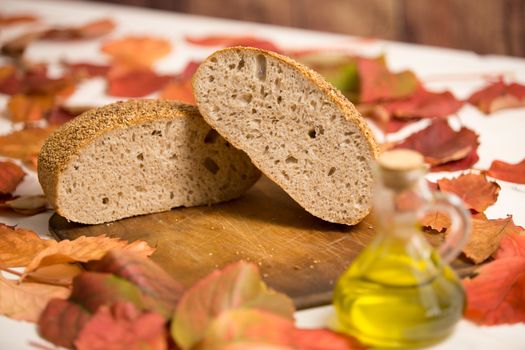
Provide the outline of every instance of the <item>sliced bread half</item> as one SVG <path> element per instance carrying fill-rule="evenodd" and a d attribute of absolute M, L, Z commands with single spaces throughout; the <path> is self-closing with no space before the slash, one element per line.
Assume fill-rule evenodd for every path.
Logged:
<path fill-rule="evenodd" d="M 260 174 L 243 152 L 234 148 L 205 123 L 195 107 L 181 103 L 159 100 L 131 100 L 124 102 L 119 102 L 91 110 L 63 125 L 48 138 L 41 151 L 38 162 L 38 177 L 46 196 L 57 212 L 69 220 L 80 223 L 97 224 L 132 216 L 169 210 L 174 207 L 205 205 L 224 201 L 238 197 L 254 184 Z"/>
<path fill-rule="evenodd" d="M 199 110 L 208 123 L 236 147 L 246 152 L 256 166 L 286 191 L 295 200 L 313 215 L 331 222 L 349 224 L 356 224 L 370 212 L 373 181 L 371 165 L 378 153 L 377 145 L 367 124 L 354 107 L 342 94 L 315 72 L 285 56 L 253 48 L 234 47 L 217 51 L 203 62 L 193 78 L 193 87 Z"/>

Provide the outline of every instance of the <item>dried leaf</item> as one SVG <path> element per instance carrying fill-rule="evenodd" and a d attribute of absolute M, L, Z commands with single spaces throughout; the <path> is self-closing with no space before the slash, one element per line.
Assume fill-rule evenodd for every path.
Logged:
<path fill-rule="evenodd" d="M 22 34 L 7 41 L 2 45 L 1 49 L 1 53 L 5 55 L 9 56 L 16 60 L 20 60 L 29 44 L 37 40 L 42 37 L 45 33 L 45 31 L 30 31 Z"/>
<path fill-rule="evenodd" d="M 109 19 L 101 19 L 76 27 L 52 28 L 44 32 L 41 38 L 48 40 L 69 40 L 92 39 L 104 36 L 112 32 L 115 27 L 115 23 Z"/>
<path fill-rule="evenodd" d="M 44 118 L 44 116 L 50 112 L 55 103 L 55 99 L 53 95 L 28 95 L 18 94 L 13 96 L 9 99 L 7 107 L 10 118 L 12 122 L 31 122 L 38 121 Z"/>
<path fill-rule="evenodd" d="M 420 220 L 420 224 L 424 227 L 435 230 L 439 233 L 445 232 L 450 226 L 451 222 L 448 216 L 440 212 L 434 212 L 426 214 L 424 218 Z"/>
<path fill-rule="evenodd" d="M 64 63 L 64 65 L 67 70 L 67 74 L 77 77 L 84 78 L 91 78 L 101 76 L 106 76 L 109 72 L 111 67 L 107 65 L 100 65 L 87 62 L 78 62 L 76 63 Z"/>
<path fill-rule="evenodd" d="M 144 305 L 150 310 L 158 312 L 167 318 L 171 318 L 176 307 L 183 293 L 183 287 L 158 265 L 149 259 L 131 252 L 116 249 L 108 252 L 101 260 L 90 264 L 88 269 L 100 272 L 111 273 L 132 283 L 142 291 Z"/>
<path fill-rule="evenodd" d="M 128 67 L 149 68 L 158 60 L 171 52 L 171 46 L 170 42 L 164 39 L 144 36 L 131 36 L 123 38 L 105 42 L 102 46 L 101 50 L 105 53 L 111 56 L 112 60 L 118 64 Z"/>
<path fill-rule="evenodd" d="M 72 349 L 74 346 L 74 342 L 80 331 L 92 316 L 80 306 L 67 300 L 55 299 L 51 299 L 41 314 L 38 321 L 38 332 L 41 337 L 56 345 Z"/>
<path fill-rule="evenodd" d="M 101 307 L 85 325 L 79 333 L 77 340 L 74 342 L 77 350 L 142 350 L 146 349 L 155 350 L 162 350 L 167 349 L 166 332 L 164 325 L 165 321 L 161 315 L 154 313 L 142 313 L 129 303 L 118 302 L 110 307 Z"/>
<path fill-rule="evenodd" d="M 68 121 L 73 119 L 87 110 L 91 109 L 91 107 L 73 108 L 62 106 L 58 106 L 60 107 L 55 106 L 46 116 L 48 123 L 52 125 L 61 125 Z"/>
<path fill-rule="evenodd" d="M 187 80 L 182 82 L 176 81 L 171 82 L 164 86 L 163 90 L 160 93 L 159 97 L 165 99 L 177 100 L 180 101 L 195 105 L 196 103 L 193 93 L 192 85 L 191 80 Z"/>
<path fill-rule="evenodd" d="M 28 274 L 24 281 L 31 282 L 36 282 L 59 285 L 72 285 L 73 278 L 80 274 L 83 270 L 79 265 L 73 264 L 57 264 L 40 268 Z"/>
<path fill-rule="evenodd" d="M 517 83 L 506 84 L 501 80 L 499 80 L 472 94 L 474 95 L 469 97 L 468 102 L 478 107 L 484 113 L 489 114 L 501 109 L 523 107 L 525 106 L 525 86 Z"/>
<path fill-rule="evenodd" d="M 0 161 L 0 195 L 10 194 L 15 191 L 17 187 L 23 180 L 26 174 L 18 165 L 12 162 L 8 161 Z"/>
<path fill-rule="evenodd" d="M 0 155 L 7 157 L 20 159 L 24 161 L 29 161 L 38 155 L 43 144 L 46 138 L 53 132 L 56 127 L 54 126 L 50 126 L 45 128 L 31 128 L 13 132 L 9 134 L 0 136 Z"/>
<path fill-rule="evenodd" d="M 477 148 L 471 151 L 466 157 L 459 160 L 451 161 L 447 162 L 443 164 L 437 165 L 432 166 L 430 170 L 433 172 L 440 172 L 447 171 L 449 172 L 463 170 L 472 168 L 479 160 L 479 156 L 477 152 Z"/>
<path fill-rule="evenodd" d="M 281 51 L 275 44 L 268 40 L 247 35 L 243 36 L 227 35 L 211 35 L 213 36 L 198 37 L 200 38 L 188 36 L 184 39 L 190 44 L 200 46 L 218 46 L 223 47 L 242 46 L 251 47 L 277 52 Z"/>
<path fill-rule="evenodd" d="M 469 174 L 464 174 L 456 178 L 450 179 L 445 178 L 438 180 L 437 183 L 441 191 L 453 193 L 462 199 L 467 209 L 472 209 L 478 212 L 483 212 L 490 206 L 496 202 L 501 187 L 495 182 L 488 181 L 484 175 L 471 173 Z"/>
<path fill-rule="evenodd" d="M 443 118 L 455 113 L 463 106 L 463 102 L 459 101 L 448 91 L 437 93 L 428 91 L 420 87 L 415 92 L 415 93 L 404 99 L 383 103 L 382 106 L 393 116 L 401 119 L 420 118 Z"/>
<path fill-rule="evenodd" d="M 411 135 L 395 147 L 398 148 L 408 148 L 419 152 L 425 157 L 425 161 L 432 166 L 444 164 L 452 161 L 456 161 L 467 157 L 472 151 L 477 149 L 478 143 L 478 135 L 473 131 L 465 127 L 456 132 L 449 125 L 447 120 L 443 119 L 436 119 L 428 127 Z"/>
<path fill-rule="evenodd" d="M 117 73 L 110 73 L 108 77 L 108 95 L 118 97 L 142 97 L 158 91 L 164 87 L 173 77 L 170 76 L 160 75 L 149 69 L 140 68 Z"/>
<path fill-rule="evenodd" d="M 66 299 L 71 291 L 65 287 L 36 283 L 24 282 L 20 283 L 5 279 L 0 273 L 0 314 L 18 320 L 22 320 L 32 322 L 36 322 L 40 314 L 50 299 L 57 298 Z"/>
<path fill-rule="evenodd" d="M 521 184 L 525 184 L 525 159 L 521 160 L 523 161 L 513 164 L 497 160 L 493 161 L 487 173 L 490 176 L 500 180 Z"/>
<path fill-rule="evenodd" d="M 138 287 L 126 280 L 107 273 L 83 272 L 74 278 L 73 283 L 73 289 L 69 300 L 81 306 L 89 312 L 94 313 L 102 306 L 110 306 L 119 301 L 123 301 L 133 303 L 137 308 L 142 309 L 143 305 L 141 292 Z"/>
<path fill-rule="evenodd" d="M 0 224 L 0 257 L 1 267 L 18 267 L 25 266 L 30 263 L 34 256 L 49 246 L 55 244 L 57 241 L 49 240 L 45 240 L 39 237 L 36 233 L 32 231 Z"/>
<path fill-rule="evenodd" d="M 36 16 L 29 14 L 22 14 L 6 15 L 0 14 L 0 27 L 5 26 L 14 25 L 22 23 L 28 23 L 35 22 L 39 20 Z"/>
<path fill-rule="evenodd" d="M 525 236 L 524 234 L 525 230 L 520 226 L 515 225 L 511 219 L 506 228 L 507 234 L 504 235 L 500 242 L 499 248 L 495 254 L 495 258 L 499 259 L 518 256 L 525 257 Z"/>
<path fill-rule="evenodd" d="M 145 256 L 151 255 L 155 249 L 148 246 L 146 242 L 137 240 L 131 243 L 115 238 L 110 238 L 104 235 L 93 237 L 82 236 L 74 240 L 64 240 L 59 242 L 51 241 L 55 243 L 49 245 L 32 258 L 31 262 L 26 267 L 25 274 L 44 266 L 74 262 L 84 262 L 101 259 L 107 252 L 113 249 L 122 249 L 132 251 Z"/>
<path fill-rule="evenodd" d="M 479 270 L 479 275 L 472 279 L 467 279 L 463 280 L 463 284 L 466 290 L 467 296 L 467 307 L 465 313 L 465 317 L 470 320 L 479 324 L 486 325 L 511 324 L 521 322 L 525 322 L 525 289 L 525 257 L 523 256 L 510 257 L 499 259 L 482 266 Z"/>
<path fill-rule="evenodd" d="M 6 201 L 5 205 L 12 210 L 23 215 L 34 215 L 44 211 L 47 209 L 47 201 L 44 195 L 36 195 L 34 196 L 21 196 L 12 200 Z"/>
<path fill-rule="evenodd" d="M 327 329 L 295 329 L 294 333 L 294 341 L 293 339 L 294 348 L 304 350 L 365 350 L 366 348 L 355 339 L 340 333 L 337 333 Z"/>
<path fill-rule="evenodd" d="M 222 270 L 216 270 L 195 284 L 184 294 L 177 307 L 172 325 L 171 333 L 178 345 L 185 349 L 189 349 L 196 344 L 204 337 L 206 329 L 211 322 L 222 313 L 228 310 L 243 308 L 251 308 L 265 310 L 286 318 L 293 319 L 293 304 L 287 296 L 277 293 L 266 286 L 261 279 L 255 266 L 241 261 L 227 266 Z"/>
<path fill-rule="evenodd" d="M 360 103 L 367 103 L 392 100 L 406 97 L 412 95 L 418 87 L 419 83 L 413 72 L 405 71 L 398 73 L 391 73 L 386 64 L 384 56 L 375 58 L 367 58 L 359 57 L 357 61 L 357 65 L 359 73 L 360 85 Z"/>

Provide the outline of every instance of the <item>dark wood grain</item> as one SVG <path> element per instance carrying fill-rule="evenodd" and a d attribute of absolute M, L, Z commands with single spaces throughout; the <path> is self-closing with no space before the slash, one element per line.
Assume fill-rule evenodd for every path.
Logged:
<path fill-rule="evenodd" d="M 107 224 L 88 226 L 68 222 L 56 214 L 50 220 L 50 231 L 60 239 L 73 239 L 83 235 L 94 236 L 103 234 L 126 239 L 130 241 L 141 239 L 158 248 L 152 258 L 180 282 L 188 286 L 212 271 L 234 261 L 243 260 L 257 264 L 266 283 L 273 288 L 290 296 L 299 309 L 330 303 L 332 290 L 339 276 L 375 234 L 375 227 L 370 217 L 354 227 L 327 223 L 309 214 L 292 200 L 286 193 L 264 177 L 242 198 L 225 203 L 208 207 L 180 208 L 165 212 L 126 219 Z M 428 235 L 433 243 L 440 244 L 440 236 Z M 458 261 L 455 266 L 460 269 L 468 268 L 469 264 Z"/>
<path fill-rule="evenodd" d="M 455 0 L 284 0 L 222 0 L 218 1 L 200 0 L 98 0 L 210 16 L 335 32 L 367 37 L 372 37 L 470 50 L 483 54 L 503 54 L 519 56 L 525 56 L 525 0 L 479 0 L 475 1 Z"/>

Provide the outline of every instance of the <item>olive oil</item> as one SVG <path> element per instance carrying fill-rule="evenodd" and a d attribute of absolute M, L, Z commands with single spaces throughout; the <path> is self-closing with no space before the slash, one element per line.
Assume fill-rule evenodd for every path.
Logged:
<path fill-rule="evenodd" d="M 339 279 L 334 290 L 333 301 L 337 316 L 338 330 L 354 336 L 364 344 L 381 347 L 403 348 L 424 346 L 438 342 L 448 336 L 462 316 L 466 300 L 462 285 L 448 263 L 458 255 L 470 232 L 470 216 L 457 197 L 430 191 L 425 180 L 426 169 L 421 155 L 409 150 L 397 150 L 384 153 L 379 159 L 374 198 L 374 212 L 378 234 Z M 436 210 L 447 213 L 452 224 L 447 230 L 447 238 L 438 251 L 433 249 L 422 234 L 418 218 Z"/>
<path fill-rule="evenodd" d="M 403 239 L 387 236 L 377 238 L 357 259 L 340 279 L 334 292 L 334 304 L 338 317 L 340 330 L 354 336 L 366 344 L 384 347 L 415 347 L 435 343 L 448 336 L 462 315 L 465 302 L 465 295 L 460 282 L 450 267 L 441 263 L 439 255 L 429 247 L 424 238 L 414 239 L 409 244 Z"/>

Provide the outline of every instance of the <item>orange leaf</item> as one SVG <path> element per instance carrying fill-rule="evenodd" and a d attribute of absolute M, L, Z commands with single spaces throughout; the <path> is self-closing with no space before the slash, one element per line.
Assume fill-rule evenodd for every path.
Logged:
<path fill-rule="evenodd" d="M 396 148 L 408 148 L 419 152 L 425 157 L 425 161 L 432 166 L 435 166 L 466 158 L 472 151 L 477 149 L 479 143 L 477 134 L 473 131 L 465 127 L 456 132 L 449 125 L 447 119 L 437 119 L 430 124 L 427 128 L 413 134 L 397 145 Z"/>
<path fill-rule="evenodd" d="M 525 86 L 517 83 L 506 84 L 501 80 L 499 80 L 474 93 L 468 100 L 468 102 L 478 107 L 484 113 L 489 114 L 498 110 L 508 108 L 525 107 Z"/>
<path fill-rule="evenodd" d="M 32 231 L 0 224 L 0 263 L 2 267 L 18 267 L 25 266 L 30 263 L 34 256 L 36 255 L 47 247 L 56 243 L 56 241 L 50 240 L 45 240 L 39 237 L 36 233 Z"/>
<path fill-rule="evenodd" d="M 164 76 L 158 75 L 150 69 L 144 68 L 125 70 L 118 72 L 111 72 L 108 77 L 108 95 L 118 97 L 142 97 L 155 92 L 163 88 L 172 78 L 171 76 Z"/>
<path fill-rule="evenodd" d="M 0 273 L 0 314 L 18 320 L 22 320 L 32 322 L 36 322 L 40 314 L 47 304 L 49 300 L 56 298 L 64 299 L 68 297 L 71 289 L 64 287 L 37 283 L 25 282 L 20 283 L 5 279 Z"/>
<path fill-rule="evenodd" d="M 67 40 L 90 39 L 97 38 L 108 34 L 114 30 L 115 26 L 113 21 L 109 19 L 103 19 L 90 22 L 85 24 L 77 27 L 68 27 L 62 28 L 58 27 L 49 29 L 43 34 L 42 39 L 53 40 Z"/>
<path fill-rule="evenodd" d="M 83 270 L 79 265 L 75 264 L 57 264 L 40 268 L 28 274 L 24 281 L 31 282 L 37 282 L 49 284 L 60 285 L 71 285 L 74 277 L 81 273 Z"/>
<path fill-rule="evenodd" d="M 170 42 L 164 39 L 144 36 L 130 36 L 125 38 L 105 42 L 102 46 L 101 50 L 108 55 L 118 64 L 131 67 L 143 67 L 148 68 L 152 66 L 156 61 L 165 56 L 171 51 L 171 46 Z"/>
<path fill-rule="evenodd" d="M 444 178 L 437 181 L 439 189 L 445 192 L 450 192 L 455 194 L 462 199 L 467 209 L 473 209 L 478 212 L 483 212 L 490 206 L 496 202 L 501 187 L 495 182 L 489 182 L 484 175 L 476 174 L 463 174 L 456 178 L 450 179 Z"/>
<path fill-rule="evenodd" d="M 0 14 L 0 26 L 6 26 L 18 24 L 23 23 L 34 22 L 38 21 L 38 17 L 28 14 L 26 14 L 4 15 Z"/>
<path fill-rule="evenodd" d="M 146 242 L 142 241 L 135 241 L 131 243 L 117 238 L 110 238 L 102 234 L 101 236 L 91 237 L 82 236 L 74 240 L 65 240 L 58 242 L 55 241 L 37 254 L 26 267 L 24 275 L 44 266 L 74 262 L 84 262 L 101 259 L 107 252 L 113 249 L 120 249 L 132 251 L 144 256 L 148 256 L 152 254 L 155 249 L 148 246 Z"/>
<path fill-rule="evenodd" d="M 165 99 L 177 100 L 191 104 L 196 104 L 195 99 L 193 93 L 192 87 L 191 80 L 187 80 L 182 82 L 176 81 L 167 84 L 161 92 L 159 97 Z"/>
<path fill-rule="evenodd" d="M 25 129 L 0 136 L 0 155 L 2 156 L 20 159 L 24 161 L 31 161 L 38 155 L 43 144 L 46 138 L 53 132 L 56 127 L 54 126 L 50 126 L 45 128 L 31 128 Z"/>
<path fill-rule="evenodd" d="M 515 256 L 496 260 L 479 268 L 479 275 L 473 279 L 462 280 L 467 294 L 467 307 L 465 313 L 466 318 L 479 324 L 486 325 L 493 325 L 525 322 L 525 273 L 525 256 Z"/>
<path fill-rule="evenodd" d="M 502 180 L 521 184 L 525 184 L 525 158 L 521 162 L 514 164 L 509 163 L 497 160 L 493 161 L 488 171 L 487 170 L 487 175 Z"/>
<path fill-rule="evenodd" d="M 277 52 L 281 51 L 275 44 L 268 40 L 246 35 L 247 36 L 223 35 L 213 35 L 199 38 L 188 36 L 185 38 L 187 42 L 194 45 L 203 46 L 220 46 L 224 47 L 241 46 L 253 47 L 266 50 Z"/>
<path fill-rule="evenodd" d="M 12 162 L 8 161 L 0 161 L 0 195 L 8 194 L 15 191 L 17 187 L 23 180 L 26 174 L 19 166 Z"/>
<path fill-rule="evenodd" d="M 18 94 L 11 97 L 8 102 L 7 109 L 8 107 L 9 116 L 12 122 L 34 122 L 43 119 L 45 115 L 49 113 L 54 105 L 54 96 L 50 95 L 26 95 Z"/>
<path fill-rule="evenodd" d="M 510 221 L 507 230 L 510 232 L 501 239 L 499 248 L 495 255 L 495 258 L 498 259 L 509 257 L 520 256 L 525 256 L 525 240 L 524 229 L 520 226 L 515 225 L 513 221 Z"/>

